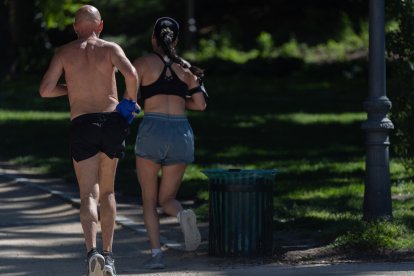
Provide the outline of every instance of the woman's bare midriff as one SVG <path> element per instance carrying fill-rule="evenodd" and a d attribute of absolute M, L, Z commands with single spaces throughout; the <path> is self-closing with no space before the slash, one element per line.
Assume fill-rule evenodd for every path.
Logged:
<path fill-rule="evenodd" d="M 149 113 L 160 113 L 174 115 L 185 115 L 185 100 L 179 96 L 171 95 L 166 95 L 162 94 L 160 95 L 156 95 L 149 98 L 145 100 L 144 112 Z"/>

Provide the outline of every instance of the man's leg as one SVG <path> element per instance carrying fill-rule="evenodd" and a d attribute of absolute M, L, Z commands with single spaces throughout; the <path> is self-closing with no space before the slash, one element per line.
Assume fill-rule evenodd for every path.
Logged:
<path fill-rule="evenodd" d="M 80 198 L 81 202 L 80 213 L 80 219 L 83 230 L 86 248 L 88 253 L 92 248 L 96 248 L 96 237 L 98 229 L 98 210 L 97 210 L 99 195 L 99 175 L 100 155 L 99 153 L 90 158 L 79 162 L 73 161 L 73 163 L 80 191 Z"/>
<path fill-rule="evenodd" d="M 136 165 L 138 178 L 141 188 L 143 206 L 144 220 L 147 230 L 148 237 L 150 242 L 151 249 L 155 249 L 160 248 L 159 229 L 159 220 L 158 215 L 156 211 L 157 202 L 158 184 L 158 172 L 161 166 L 149 160 L 143 158 L 137 157 L 136 160 Z"/>
<path fill-rule="evenodd" d="M 114 232 L 115 225 L 116 211 L 116 202 L 114 190 L 114 186 L 116 170 L 118 162 L 118 158 L 111 159 L 105 154 L 101 154 L 100 159 L 99 181 L 100 191 L 100 213 L 103 248 L 104 251 L 112 252 L 112 248 Z"/>

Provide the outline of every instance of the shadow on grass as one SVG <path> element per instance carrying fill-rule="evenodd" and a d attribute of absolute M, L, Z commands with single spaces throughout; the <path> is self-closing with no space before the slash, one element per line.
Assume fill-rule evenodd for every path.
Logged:
<path fill-rule="evenodd" d="M 301 161 L 312 162 L 318 162 L 323 159 L 329 162 L 336 160 L 350 160 L 359 158 L 363 155 L 362 140 L 362 133 L 358 130 L 359 123 L 341 124 L 319 124 L 305 125 L 282 122 L 274 120 L 255 126 L 241 128 L 237 126 L 237 120 L 229 117 L 224 120 L 211 120 L 211 116 L 190 118 L 196 137 L 196 154 L 197 164 L 207 167 L 223 164 L 232 164 L 242 166 L 257 163 L 265 167 L 283 163 L 296 162 L 299 167 Z M 50 166 L 51 172 L 61 174 L 70 163 L 68 137 L 69 120 L 37 121 L 9 120 L 0 122 L 2 141 L 2 157 L 9 158 L 26 157 L 29 165 L 45 165 Z M 132 178 L 136 182 L 133 148 L 138 123 L 132 125 L 131 134 L 127 139 L 127 157 L 120 161 L 119 176 L 125 182 Z M 286 179 L 297 177 L 303 179 L 342 177 L 339 173 L 325 170 L 306 171 L 301 175 L 293 171 L 281 176 Z M 133 177 L 125 177 L 125 175 L 133 175 Z M 69 160 L 68 162 L 59 160 Z M 353 172 L 358 174 L 362 172 Z"/>
<path fill-rule="evenodd" d="M 264 123 L 257 127 L 253 126 L 242 128 L 235 126 L 236 122 L 228 118 L 221 120 L 217 118 L 204 119 L 200 118 L 192 118 L 191 120 L 196 137 L 197 155 L 197 161 L 204 165 L 215 163 L 238 163 L 242 165 L 257 162 L 292 159 L 293 158 L 301 159 L 340 158 L 345 159 L 360 158 L 364 152 L 363 132 L 359 130 L 360 123 L 340 124 L 322 124 L 304 125 L 274 121 Z"/>

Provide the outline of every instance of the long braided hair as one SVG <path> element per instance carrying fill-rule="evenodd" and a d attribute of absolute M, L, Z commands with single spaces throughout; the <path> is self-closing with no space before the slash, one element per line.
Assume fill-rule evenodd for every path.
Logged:
<path fill-rule="evenodd" d="M 177 21 L 172 18 L 168 17 L 164 17 L 157 19 L 154 28 L 154 35 L 158 45 L 161 47 L 170 60 L 180 65 L 184 68 L 189 69 L 201 82 L 201 79 L 204 75 L 204 70 L 192 65 L 187 61 L 177 55 L 175 48 L 173 45 L 177 38 L 179 33 L 179 25 Z"/>

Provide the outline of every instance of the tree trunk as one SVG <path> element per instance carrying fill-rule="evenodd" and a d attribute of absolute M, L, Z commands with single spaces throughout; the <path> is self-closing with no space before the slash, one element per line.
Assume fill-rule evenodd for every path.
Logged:
<path fill-rule="evenodd" d="M 14 74 L 17 68 L 16 67 L 18 63 L 19 52 L 26 47 L 30 47 L 32 40 L 34 32 L 34 17 L 35 5 L 33 0 L 9 0 L 7 3 L 8 7 L 9 17 L 9 28 L 11 40 L 11 45 L 9 53 L 11 60 L 11 64 L 10 73 Z"/>

